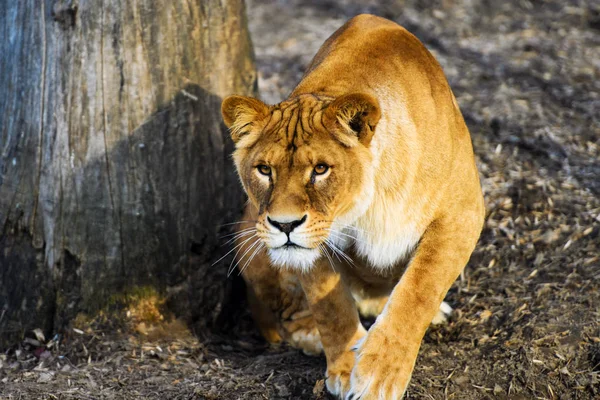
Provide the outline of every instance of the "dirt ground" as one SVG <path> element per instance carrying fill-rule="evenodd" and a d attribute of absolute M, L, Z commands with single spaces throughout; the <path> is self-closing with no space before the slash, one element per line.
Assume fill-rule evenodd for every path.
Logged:
<path fill-rule="evenodd" d="M 261 97 L 271 103 L 286 97 L 323 41 L 349 17 L 362 12 L 378 14 L 401 23 L 421 39 L 442 64 L 470 128 L 486 198 L 488 218 L 481 240 L 464 273 L 445 298 L 457 311 L 449 324 L 427 332 L 406 399 L 600 399 L 600 5 L 593 0 L 509 1 L 471 0 L 407 1 L 280 1 L 252 0 L 247 7 L 259 70 Z M 324 358 L 307 357 L 288 347 L 270 348 L 258 336 L 247 313 L 235 314 L 225 333 L 190 332 L 184 324 L 161 321 L 161 311 L 141 302 L 136 309 L 122 310 L 122 323 L 101 315 L 93 321 L 75 321 L 73 329 L 56 338 L 31 337 L 0 355 L 0 399 L 328 399 L 323 387 Z"/>

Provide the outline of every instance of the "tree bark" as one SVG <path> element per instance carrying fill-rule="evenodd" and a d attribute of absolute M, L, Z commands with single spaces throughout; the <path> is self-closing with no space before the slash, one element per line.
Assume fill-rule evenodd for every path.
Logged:
<path fill-rule="evenodd" d="M 219 225 L 237 219 L 243 197 L 228 154 L 233 150 L 220 116 L 220 99 L 229 93 L 255 94 L 256 77 L 242 0 L 98 0 L 23 0 L 3 2 L 0 28 L 0 348 L 32 328 L 57 329 L 80 312 L 93 312 L 107 302 L 112 295 L 136 286 L 153 286 L 162 291 L 174 287 L 187 293 L 179 298 L 208 321 L 215 318 L 227 294 L 225 268 L 209 267 L 221 251 L 217 247 Z"/>

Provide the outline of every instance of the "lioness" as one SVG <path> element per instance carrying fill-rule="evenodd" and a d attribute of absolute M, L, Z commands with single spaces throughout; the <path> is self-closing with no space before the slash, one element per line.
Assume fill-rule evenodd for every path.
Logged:
<path fill-rule="evenodd" d="M 422 339 L 449 288 L 467 262 L 478 239 L 484 219 L 484 204 L 469 133 L 456 101 L 439 64 L 418 39 L 396 23 L 371 15 L 360 15 L 351 19 L 327 40 L 288 99 L 271 107 L 256 99 L 232 95 L 223 101 L 222 114 L 236 147 L 233 158 L 249 201 L 237 238 L 237 260 L 248 286 L 248 297 L 254 317 L 264 336 L 271 342 L 285 340 L 310 353 L 325 352 L 327 361 L 326 386 L 331 393 L 346 399 L 401 399 L 408 385 Z M 359 314 L 379 315 L 367 333 L 359 321 Z"/>

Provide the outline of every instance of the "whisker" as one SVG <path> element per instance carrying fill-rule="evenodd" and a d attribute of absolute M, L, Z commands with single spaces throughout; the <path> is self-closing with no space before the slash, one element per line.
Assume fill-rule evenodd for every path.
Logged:
<path fill-rule="evenodd" d="M 335 235 L 342 233 L 340 232 L 334 231 L 330 231 L 330 237 L 342 241 L 344 244 L 348 239 L 345 238 L 341 236 L 337 236 Z M 366 243 L 356 238 L 355 237 L 355 241 L 359 243 Z M 342 250 L 338 248 L 338 250 L 339 250 L 341 251 Z"/>
<path fill-rule="evenodd" d="M 250 264 L 253 259 L 258 253 L 259 251 L 265 247 L 264 243 L 261 243 L 256 249 L 253 254 L 252 254 L 248 260 L 240 270 L 238 274 L 238 276 L 242 274 L 242 273 Z"/>
<path fill-rule="evenodd" d="M 330 236 L 343 242 L 346 242 L 347 240 L 348 239 L 335 235 L 339 232 L 333 231 L 329 231 Z"/>
<path fill-rule="evenodd" d="M 249 223 L 255 223 L 258 221 L 252 220 L 243 220 L 234 222 L 229 223 L 225 223 L 218 226 L 220 227 L 227 226 L 238 224 Z"/>
<path fill-rule="evenodd" d="M 237 248 L 241 246 L 249 240 L 253 238 L 254 236 L 251 237 L 238 244 L 229 251 L 223 256 L 213 263 L 211 266 L 213 266 L 215 265 L 226 257 Z"/>
<path fill-rule="evenodd" d="M 229 276 L 242 261 L 244 257 L 252 251 L 252 250 L 256 245 L 261 243 L 260 239 L 258 240 L 257 240 L 249 246 L 236 263 L 230 271 L 228 271 L 228 274 Z"/>
<path fill-rule="evenodd" d="M 365 241 L 356 237 L 337 230 L 330 229 L 329 231 L 333 234 L 334 233 L 338 235 L 342 235 L 350 238 L 358 242 L 362 243 L 366 243 Z M 343 239 L 344 238 L 338 237 L 339 239 Z"/>
<path fill-rule="evenodd" d="M 336 256 L 335 257 L 339 260 L 338 261 L 342 262 L 342 261 L 339 256 L 338 254 L 333 251 L 332 250 L 332 254 Z"/>
<path fill-rule="evenodd" d="M 347 256 L 347 255 L 340 250 L 339 249 L 330 247 L 336 254 L 338 254 L 344 259 L 352 266 L 354 267 L 356 266 L 352 259 Z"/>
<path fill-rule="evenodd" d="M 335 250 L 332 246 L 331 242 L 327 242 L 327 240 L 325 243 L 326 247 L 330 249 L 334 255 L 338 258 L 339 261 L 342 261 L 339 257 L 338 253 Z"/>
<path fill-rule="evenodd" d="M 363 233 L 367 233 L 365 231 L 361 229 L 351 225 L 340 224 L 343 229 L 348 229 Z"/>
<path fill-rule="evenodd" d="M 356 236 L 352 235 L 349 234 L 340 230 L 332 228 L 330 228 L 327 230 L 334 232 L 336 232 L 345 236 L 351 237 L 351 238 L 355 240 L 359 240 Z M 349 227 L 347 227 L 342 227 L 342 229 L 345 229 Z M 358 232 L 364 233 L 365 232 L 359 231 L 355 231 Z"/>
<path fill-rule="evenodd" d="M 232 233 L 221 236 L 220 235 L 220 239 L 236 235 L 242 232 L 253 230 L 257 230 L 256 229 L 255 227 L 250 227 Z"/>
<path fill-rule="evenodd" d="M 355 265 L 352 259 L 340 249 L 335 246 L 330 240 L 326 239 L 325 242 L 333 252 L 338 254 L 351 264 L 352 266 L 356 266 Z"/>
<path fill-rule="evenodd" d="M 246 268 L 247 266 L 264 245 L 265 244 L 261 241 L 254 251 L 250 256 L 248 259 L 240 269 L 240 273 L 244 270 L 245 266 Z M 250 251 L 246 252 L 249 253 Z"/>
<path fill-rule="evenodd" d="M 359 239 L 356 237 L 341 231 L 335 231 L 335 233 L 351 238 L 354 240 L 358 241 Z"/>
<path fill-rule="evenodd" d="M 227 277 L 229 277 L 235 268 L 234 264 L 238 259 L 238 255 L 242 250 L 244 248 L 239 248 L 233 257 L 228 268 L 228 272 Z M 257 241 L 259 240 L 261 239 L 257 239 Z"/>
<path fill-rule="evenodd" d="M 334 272 L 336 272 L 335 268 L 333 265 L 333 261 L 329 254 L 326 250 L 326 247 L 325 247 L 320 244 L 319 246 L 318 246 L 321 250 L 326 256 L 329 261 L 331 267 Z"/>
<path fill-rule="evenodd" d="M 225 246 L 235 241 L 251 234 L 255 233 L 255 231 L 251 231 L 247 232 L 241 233 L 240 234 L 230 239 L 225 243 L 220 247 Z"/>

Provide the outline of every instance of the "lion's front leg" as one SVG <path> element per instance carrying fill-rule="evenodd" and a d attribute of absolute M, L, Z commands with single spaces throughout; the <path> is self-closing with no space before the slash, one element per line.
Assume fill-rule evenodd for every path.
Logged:
<path fill-rule="evenodd" d="M 314 320 L 309 310 L 304 293 L 296 276 L 293 271 L 273 267 L 267 252 L 259 247 L 259 239 L 253 236 L 255 227 L 254 222 L 257 218 L 257 209 L 249 203 L 245 209 L 243 220 L 248 222 L 239 225 L 234 246 L 236 262 L 247 285 L 247 297 L 254 321 L 264 338 L 271 343 L 278 343 L 284 341 L 308 354 L 320 354 L 322 350 L 319 334 Z"/>
<path fill-rule="evenodd" d="M 347 393 L 350 387 L 350 374 L 354 365 L 355 356 L 353 348 L 367 333 L 360 323 L 358 312 L 352 295 L 342 280 L 340 275 L 334 271 L 330 265 L 321 260 L 308 272 L 300 273 L 299 278 L 309 304 L 310 309 L 317 324 L 327 361 L 326 386 L 330 393 L 342 397 Z"/>
<path fill-rule="evenodd" d="M 377 319 L 365 339 L 357 348 L 355 365 L 351 375 L 351 388 L 345 399 L 355 400 L 387 399 L 391 400 L 402 398 L 409 383 L 423 336 L 430 323 L 438 311 L 444 296 L 467 262 L 478 238 L 478 223 L 473 223 L 472 229 L 462 220 L 460 224 L 449 221 L 438 221 L 430 226 L 421 241 L 413 259 L 393 291 L 383 312 Z"/>

